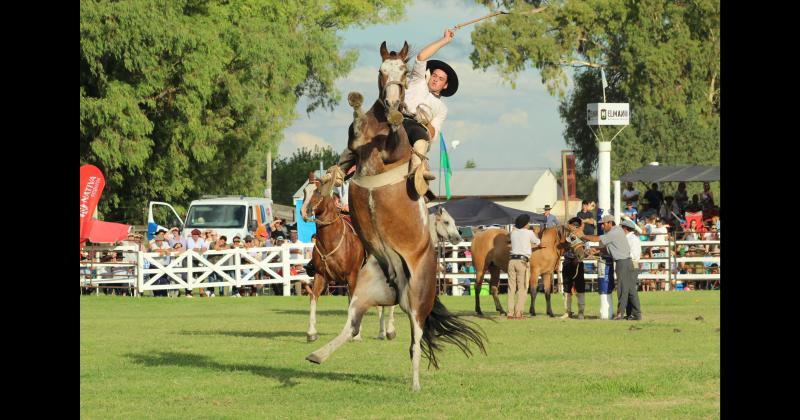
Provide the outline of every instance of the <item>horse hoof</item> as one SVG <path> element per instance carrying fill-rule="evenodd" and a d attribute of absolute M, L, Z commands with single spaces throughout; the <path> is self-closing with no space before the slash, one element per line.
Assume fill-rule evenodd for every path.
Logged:
<path fill-rule="evenodd" d="M 394 340 L 392 339 L 396 338 L 396 332 L 395 331 L 387 333 L 386 338 L 389 340 Z"/>
<path fill-rule="evenodd" d="M 506 316 L 507 314 L 507 312 L 501 310 L 499 311 L 498 311 L 501 316 Z"/>
<path fill-rule="evenodd" d="M 363 337 L 362 339 L 361 335 L 358 335 L 351 338 L 351 341 L 359 342 L 363 341 Z"/>
<path fill-rule="evenodd" d="M 313 353 L 309 355 L 304 359 L 306 360 L 313 363 L 317 364 L 321 364 L 323 360 L 317 355 L 314 353 Z"/>
<path fill-rule="evenodd" d="M 381 340 L 385 340 L 387 339 L 385 335 L 379 335 L 375 337 L 376 339 Z"/>
<path fill-rule="evenodd" d="M 546 314 L 550 317 L 554 317 L 556 316 L 552 313 L 551 313 Z"/>
<path fill-rule="evenodd" d="M 479 316 L 483 316 L 483 314 L 481 310 L 476 310 L 476 314 Z"/>
<path fill-rule="evenodd" d="M 530 312 L 530 316 L 533 317 L 537 316 L 536 315 L 536 313 L 534 312 Z"/>
<path fill-rule="evenodd" d="M 387 117 L 387 121 L 394 127 L 398 127 L 402 124 L 403 118 L 403 114 L 396 110 L 392 110 Z"/>
<path fill-rule="evenodd" d="M 348 94 L 348 102 L 351 107 L 355 108 L 359 108 L 362 106 L 364 98 L 363 95 L 358 92 L 352 92 Z"/>
<path fill-rule="evenodd" d="M 317 340 L 318 338 L 318 334 L 307 334 L 307 342 L 313 342 Z"/>

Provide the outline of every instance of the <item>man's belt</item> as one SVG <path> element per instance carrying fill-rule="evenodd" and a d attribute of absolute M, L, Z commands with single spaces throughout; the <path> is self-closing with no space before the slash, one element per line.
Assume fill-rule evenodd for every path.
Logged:
<path fill-rule="evenodd" d="M 510 256 L 510 260 L 522 260 L 526 262 L 530 261 L 529 260 L 529 257 L 524 255 L 512 254 Z"/>

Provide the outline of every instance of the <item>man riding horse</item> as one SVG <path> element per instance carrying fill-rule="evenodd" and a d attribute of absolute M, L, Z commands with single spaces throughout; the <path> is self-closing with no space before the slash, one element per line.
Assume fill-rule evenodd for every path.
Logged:
<path fill-rule="evenodd" d="M 447 64 L 438 60 L 427 60 L 441 48 L 453 40 L 455 33 L 452 29 L 446 29 L 442 38 L 426 46 L 418 55 L 405 92 L 405 103 L 401 110 L 403 117 L 403 125 L 414 150 L 409 168 L 409 176 L 414 176 L 415 187 L 419 195 L 432 195 L 428 187 L 428 182 L 436 178 L 427 165 L 422 165 L 422 158 L 426 159 L 432 141 L 441 131 L 443 123 L 447 116 L 447 107 L 440 97 L 451 97 L 458 90 L 458 80 L 456 72 Z M 345 173 L 356 163 L 356 156 L 347 146 L 342 154 L 339 165 Z"/>

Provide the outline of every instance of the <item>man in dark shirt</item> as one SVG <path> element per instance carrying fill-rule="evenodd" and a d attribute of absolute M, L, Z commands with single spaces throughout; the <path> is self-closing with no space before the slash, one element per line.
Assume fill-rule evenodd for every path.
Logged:
<path fill-rule="evenodd" d="M 582 220 L 583 224 L 583 230 L 584 234 L 594 235 L 595 231 L 595 223 L 596 225 L 595 217 L 593 213 L 590 209 L 590 200 L 582 200 L 582 210 L 576 214 L 576 217 Z"/>
<path fill-rule="evenodd" d="M 644 198 L 649 202 L 649 208 L 654 209 L 658 211 L 663 200 L 663 196 L 662 192 L 658 191 L 658 183 L 652 183 L 651 188 L 645 193 Z"/>

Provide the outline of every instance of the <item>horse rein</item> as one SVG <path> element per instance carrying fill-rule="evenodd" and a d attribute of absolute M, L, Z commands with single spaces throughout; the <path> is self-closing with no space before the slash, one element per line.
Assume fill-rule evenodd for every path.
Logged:
<path fill-rule="evenodd" d="M 386 98 L 385 100 L 386 88 L 393 85 L 398 85 L 400 92 L 400 104 L 397 110 L 405 115 L 408 111 L 407 106 L 404 100 L 406 87 L 401 81 L 388 81 L 381 89 L 380 93 L 381 103 L 384 108 L 384 113 L 390 110 Z"/>

